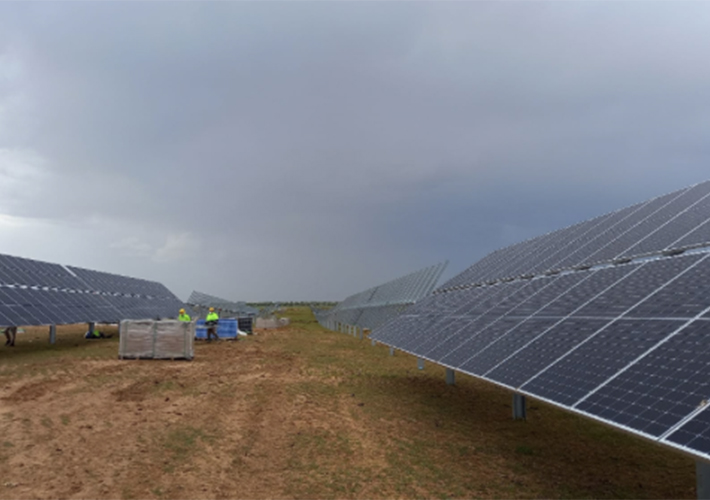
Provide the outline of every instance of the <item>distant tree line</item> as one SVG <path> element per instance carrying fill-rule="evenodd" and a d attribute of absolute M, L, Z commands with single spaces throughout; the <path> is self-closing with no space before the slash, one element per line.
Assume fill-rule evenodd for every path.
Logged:
<path fill-rule="evenodd" d="M 258 308 L 271 307 L 277 305 L 285 307 L 296 307 L 300 306 L 321 308 L 328 307 L 333 307 L 338 304 L 338 302 L 330 301 L 284 301 L 275 302 L 248 302 L 247 305 Z"/>

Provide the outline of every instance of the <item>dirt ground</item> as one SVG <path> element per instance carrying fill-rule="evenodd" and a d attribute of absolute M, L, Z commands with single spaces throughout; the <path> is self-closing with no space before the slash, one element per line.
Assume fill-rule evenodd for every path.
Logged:
<path fill-rule="evenodd" d="M 530 405 L 528 423 L 510 420 L 510 395 L 487 384 L 459 376 L 456 387 L 445 386 L 439 367 L 416 370 L 416 360 L 400 354 L 390 358 L 386 349 L 345 335 L 321 330 L 306 313 L 286 328 L 262 331 L 240 342 L 197 343 L 195 361 L 117 360 L 118 340 L 83 341 L 80 327 L 60 329 L 57 346 L 48 346 L 44 330 L 28 329 L 14 349 L 0 349 L 0 498 L 573 498 L 694 498 L 693 461 L 678 454 L 543 405 Z"/>

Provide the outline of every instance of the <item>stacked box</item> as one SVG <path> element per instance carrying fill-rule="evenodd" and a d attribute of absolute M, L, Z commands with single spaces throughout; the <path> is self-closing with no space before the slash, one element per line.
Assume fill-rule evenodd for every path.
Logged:
<path fill-rule="evenodd" d="M 194 346 L 195 326 L 194 322 L 182 322 L 175 320 L 123 320 L 120 324 L 119 335 L 120 333 L 119 354 L 119 359 L 183 359 L 192 360 L 194 356 Z"/>
<path fill-rule="evenodd" d="M 253 317 L 238 317 L 238 329 L 250 335 L 253 334 Z"/>
<path fill-rule="evenodd" d="M 220 319 L 217 326 L 217 334 L 220 339 L 237 339 L 238 333 L 237 331 L 238 323 L 236 319 Z M 205 320 L 199 319 L 196 323 L 196 339 L 207 339 Z"/>

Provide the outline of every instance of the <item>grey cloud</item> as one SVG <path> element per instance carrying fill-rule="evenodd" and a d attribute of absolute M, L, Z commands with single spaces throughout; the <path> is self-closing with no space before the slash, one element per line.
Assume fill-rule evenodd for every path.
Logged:
<path fill-rule="evenodd" d="M 491 250 L 706 178 L 710 118 L 707 20 L 710 6 L 699 3 L 408 3 L 154 3 L 0 3 L 0 61 L 13 60 L 14 74 L 0 70 L 0 150 L 32 152 L 42 174 L 14 203 L 0 203 L 6 213 L 69 224 L 67 234 L 93 234 L 106 240 L 99 255 L 89 255 L 80 243 L 65 252 L 82 263 L 161 279 L 185 296 L 194 288 L 233 299 L 338 298 L 449 257 L 449 274 L 460 271 Z M 218 277 L 204 270 L 212 265 L 220 269 Z"/>

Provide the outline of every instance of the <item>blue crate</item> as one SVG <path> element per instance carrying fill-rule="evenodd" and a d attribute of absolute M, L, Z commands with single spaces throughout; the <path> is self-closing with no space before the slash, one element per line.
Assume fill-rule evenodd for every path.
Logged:
<path fill-rule="evenodd" d="M 238 324 L 236 319 L 220 319 L 217 328 L 217 334 L 220 339 L 236 339 L 238 335 L 237 330 Z M 206 339 L 207 337 L 205 321 L 206 320 L 200 319 L 196 321 L 196 339 Z"/>

